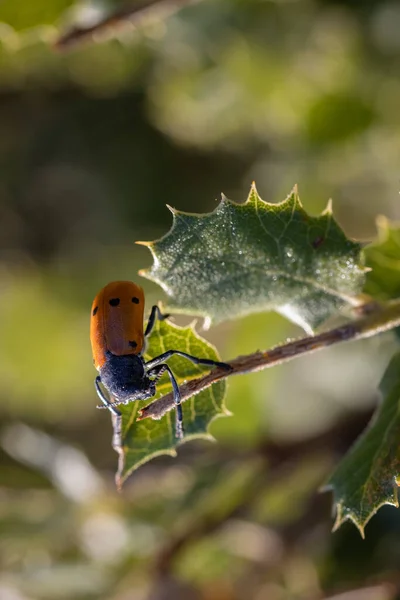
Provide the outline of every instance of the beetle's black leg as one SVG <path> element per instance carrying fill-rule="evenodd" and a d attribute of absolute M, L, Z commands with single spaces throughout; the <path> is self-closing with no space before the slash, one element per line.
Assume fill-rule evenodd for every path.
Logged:
<path fill-rule="evenodd" d="M 165 372 L 167 372 L 169 376 L 173 389 L 173 394 L 174 400 L 176 407 L 176 436 L 178 439 L 182 439 L 184 434 L 183 423 L 183 418 L 181 402 L 181 397 L 179 387 L 173 374 L 170 368 L 167 364 L 162 364 L 152 368 L 152 369 L 147 372 L 147 376 L 154 376 L 157 380 Z"/>
<path fill-rule="evenodd" d="M 149 361 L 145 365 L 146 369 L 150 369 L 164 361 L 169 359 L 172 355 L 178 355 L 184 357 L 188 359 L 195 364 L 197 364 L 209 366 L 222 368 L 228 370 L 232 370 L 231 366 L 225 363 L 216 361 L 209 359 L 204 359 L 196 357 L 187 353 L 176 350 L 170 350 Z"/>
<path fill-rule="evenodd" d="M 151 311 L 144 335 L 145 337 L 149 336 L 153 328 L 155 323 L 156 318 L 157 316 L 160 321 L 162 321 L 169 317 L 169 314 L 164 314 L 162 313 L 157 305 L 154 305 L 151 310 Z"/>
<path fill-rule="evenodd" d="M 101 379 L 98 375 L 95 380 L 95 388 L 98 396 L 106 409 L 107 407 L 116 417 L 121 416 L 121 414 L 106 397 L 103 392 L 100 386 Z"/>
<path fill-rule="evenodd" d="M 101 379 L 98 375 L 95 380 L 95 388 L 98 395 L 104 406 L 100 406 L 96 408 L 108 408 L 113 416 L 113 427 L 114 431 L 112 443 L 112 447 L 118 452 L 120 452 L 122 448 L 122 417 L 120 411 L 115 408 L 109 401 L 104 394 L 100 386 Z"/>
<path fill-rule="evenodd" d="M 166 370 L 166 365 L 158 365 L 146 373 L 150 376 L 154 379 L 152 379 L 153 382 L 157 382 L 161 377 Z"/>

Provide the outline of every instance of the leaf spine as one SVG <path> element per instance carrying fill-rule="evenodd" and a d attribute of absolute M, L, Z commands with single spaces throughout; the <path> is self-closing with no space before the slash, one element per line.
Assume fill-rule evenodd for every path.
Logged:
<path fill-rule="evenodd" d="M 166 204 L 167 209 L 174 215 L 178 213 L 179 211 L 170 205 L 168 204 Z"/>
<path fill-rule="evenodd" d="M 333 212 L 333 202 L 331 198 L 330 198 L 327 203 L 327 205 L 326 207 L 321 214 L 323 215 L 321 216 L 332 216 Z"/>

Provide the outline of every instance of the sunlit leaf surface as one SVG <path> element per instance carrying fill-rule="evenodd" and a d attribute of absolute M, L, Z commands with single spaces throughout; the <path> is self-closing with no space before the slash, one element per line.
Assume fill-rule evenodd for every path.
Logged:
<path fill-rule="evenodd" d="M 246 203 L 238 205 L 224 197 L 213 213 L 201 215 L 184 213 L 173 209 L 173 224 L 171 230 L 161 239 L 148 245 L 154 256 L 153 267 L 140 273 L 160 284 L 169 296 L 169 308 L 174 311 L 202 315 L 212 321 L 217 322 L 255 312 L 275 310 L 301 326 L 309 333 L 347 303 L 351 303 L 362 287 L 364 280 L 364 269 L 360 260 L 361 245 L 348 239 L 333 217 L 329 206 L 319 217 L 311 217 L 303 209 L 296 188 L 283 203 L 275 204 L 264 202 L 253 185 Z"/>

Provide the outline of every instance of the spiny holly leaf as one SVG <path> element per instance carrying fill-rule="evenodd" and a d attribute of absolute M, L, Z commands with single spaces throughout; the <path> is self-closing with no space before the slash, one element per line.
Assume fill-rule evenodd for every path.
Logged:
<path fill-rule="evenodd" d="M 184 213 L 173 209 L 173 224 L 171 230 L 160 240 L 153 242 L 140 242 L 151 249 L 154 259 L 153 267 L 140 273 L 161 285 L 169 297 L 169 310 L 201 315 L 214 322 L 266 310 L 275 310 L 300 325 L 309 333 L 347 303 L 357 303 L 355 297 L 363 287 L 365 270 L 360 261 L 361 244 L 350 241 L 333 218 L 330 206 L 318 217 L 311 217 L 303 209 L 296 188 L 281 204 L 272 204 L 262 201 L 253 185 L 246 203 L 239 205 L 224 197 L 214 212 L 201 215 Z"/>
<path fill-rule="evenodd" d="M 119 467 L 117 475 L 117 485 L 120 487 L 132 471 L 144 463 L 161 454 L 176 455 L 176 448 L 179 442 L 175 435 L 175 411 L 169 412 L 160 420 L 146 419 L 142 421 L 137 421 L 138 411 L 150 402 L 146 400 L 119 407 L 123 416 L 122 425 L 123 451 L 120 455 Z M 199 438 L 213 439 L 207 432 L 209 424 L 214 418 L 229 414 L 223 403 L 226 385 L 224 382 L 218 382 L 182 403 L 185 434 L 184 441 Z M 156 323 L 149 340 L 148 349 L 144 357 L 146 361 L 170 349 L 182 350 L 197 357 L 220 360 L 214 347 L 196 333 L 192 326 L 182 328 L 165 321 Z M 179 384 L 208 372 L 210 368 L 193 364 L 187 359 L 175 355 L 168 362 Z M 156 399 L 171 391 L 171 386 L 167 373 L 158 381 Z"/>
<path fill-rule="evenodd" d="M 400 226 L 391 226 L 391 223 L 384 217 L 382 216 L 377 219 L 378 233 L 378 241 L 367 246 L 364 251 L 367 266 L 371 267 L 371 271 L 367 273 L 365 288 L 365 292 L 376 298 L 383 300 L 392 299 L 400 297 Z"/>
<path fill-rule="evenodd" d="M 400 353 L 397 353 L 391 361 L 381 381 L 380 388 L 382 395 L 382 403 L 377 410 L 370 424 L 341 462 L 329 481 L 326 487 L 333 491 L 337 514 L 334 529 L 338 528 L 347 519 L 351 520 L 357 526 L 363 538 L 365 525 L 381 506 L 388 504 L 398 507 L 398 493 L 397 488 L 400 482 L 400 362 Z"/>

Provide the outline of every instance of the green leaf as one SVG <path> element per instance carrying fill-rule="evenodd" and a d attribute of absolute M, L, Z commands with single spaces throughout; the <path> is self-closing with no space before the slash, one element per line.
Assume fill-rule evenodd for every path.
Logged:
<path fill-rule="evenodd" d="M 382 395 L 382 402 L 371 421 L 368 427 L 341 462 L 329 481 L 326 487 L 333 491 L 337 514 L 334 529 L 338 528 L 347 518 L 357 526 L 363 538 L 365 525 L 381 506 L 386 504 L 398 507 L 398 493 L 397 489 L 400 479 L 400 416 L 399 412 L 400 390 L 400 351 L 392 359 L 381 381 L 380 388 Z"/>
<path fill-rule="evenodd" d="M 122 423 L 123 451 L 120 456 L 118 472 L 116 478 L 119 488 L 134 469 L 157 456 L 164 454 L 175 456 L 178 443 L 175 433 L 175 411 L 169 412 L 160 420 L 146 419 L 142 421 L 137 420 L 139 410 L 148 404 L 150 400 L 133 402 L 127 406 L 121 405 Z M 225 382 L 218 382 L 182 403 L 185 434 L 183 442 L 198 438 L 212 439 L 207 428 L 214 418 L 229 415 L 223 403 L 226 386 Z M 146 361 L 170 349 L 181 350 L 198 357 L 220 360 L 214 347 L 195 332 L 193 326 L 182 328 L 174 325 L 167 321 L 158 321 L 149 339 L 149 345 L 144 357 Z M 175 355 L 168 362 L 179 385 L 209 371 L 209 367 L 195 365 L 187 359 Z M 168 375 L 164 374 L 157 385 L 156 399 L 171 391 L 171 386 Z"/>
<path fill-rule="evenodd" d="M 140 273 L 161 285 L 169 297 L 168 308 L 172 311 L 201 315 L 214 322 L 266 310 L 275 310 L 301 326 L 309 333 L 347 303 L 356 303 L 355 297 L 363 287 L 365 270 L 360 261 L 361 244 L 350 241 L 333 218 L 330 206 L 318 217 L 310 217 L 302 207 L 296 187 L 286 200 L 278 204 L 263 202 L 253 184 L 247 202 L 240 206 L 224 197 L 214 212 L 201 215 L 184 213 L 172 209 L 173 223 L 171 230 L 160 240 L 153 242 L 140 242 L 151 249 L 154 259 L 153 267 Z"/>
<path fill-rule="evenodd" d="M 374 243 L 367 246 L 364 250 L 366 265 L 372 269 L 367 274 L 365 288 L 365 292 L 376 298 L 383 300 L 398 298 L 400 295 L 400 227 L 392 226 L 386 218 L 382 216 L 377 219 L 378 233 L 378 240 Z"/>

